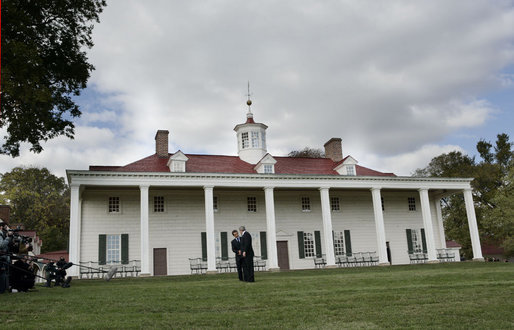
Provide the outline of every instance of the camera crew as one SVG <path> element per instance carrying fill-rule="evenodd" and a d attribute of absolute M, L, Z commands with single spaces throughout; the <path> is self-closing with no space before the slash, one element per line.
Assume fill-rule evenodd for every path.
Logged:
<path fill-rule="evenodd" d="M 10 260 L 9 253 L 10 247 L 12 243 L 12 232 L 9 232 L 7 225 L 0 219 L 0 294 L 4 293 L 9 287 L 9 270 Z"/>

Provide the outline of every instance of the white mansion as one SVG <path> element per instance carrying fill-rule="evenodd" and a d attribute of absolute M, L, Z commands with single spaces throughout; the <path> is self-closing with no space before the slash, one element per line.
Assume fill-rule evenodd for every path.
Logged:
<path fill-rule="evenodd" d="M 137 261 L 143 275 L 165 275 L 186 274 L 190 272 L 190 258 L 204 258 L 208 272 L 216 272 L 217 260 L 233 257 L 230 247 L 231 231 L 243 224 L 252 235 L 255 254 L 266 260 L 266 270 L 314 268 L 314 258 L 323 256 L 327 267 L 335 267 L 340 256 L 361 252 L 373 252 L 379 265 L 408 264 L 412 254 L 422 253 L 427 262 L 438 262 L 438 250 L 446 247 L 441 211 L 440 199 L 450 194 L 463 193 L 475 260 L 483 260 L 481 250 L 469 178 L 429 178 L 401 177 L 360 166 L 352 156 L 343 157 L 340 138 L 332 138 L 325 145 L 326 158 L 298 158 L 273 156 L 266 152 L 266 125 L 254 122 L 252 114 L 249 110 L 246 122 L 235 126 L 239 156 L 202 155 L 168 152 L 168 131 L 158 130 L 156 136 L 156 153 L 126 166 L 90 166 L 89 170 L 66 170 L 71 189 L 71 207 L 69 257 L 73 263 L 126 264 Z M 79 270 L 73 266 L 71 275 L 78 275 Z"/>

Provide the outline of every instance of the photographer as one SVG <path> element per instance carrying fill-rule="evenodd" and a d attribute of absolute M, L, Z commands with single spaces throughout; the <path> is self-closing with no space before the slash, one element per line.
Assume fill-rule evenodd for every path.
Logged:
<path fill-rule="evenodd" d="M 0 294 L 4 293 L 9 287 L 9 267 L 10 263 L 9 252 L 12 241 L 12 232 L 9 232 L 8 229 L 7 224 L 0 220 Z"/>

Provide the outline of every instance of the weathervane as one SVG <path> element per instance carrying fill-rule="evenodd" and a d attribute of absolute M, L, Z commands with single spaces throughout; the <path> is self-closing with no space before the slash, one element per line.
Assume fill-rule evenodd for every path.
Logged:
<path fill-rule="evenodd" d="M 250 107 L 251 107 L 252 102 L 250 98 L 251 95 L 250 90 L 250 84 L 248 80 L 248 95 L 247 93 L 248 99 L 247 101 L 248 109 L 249 114 L 251 111 Z"/>

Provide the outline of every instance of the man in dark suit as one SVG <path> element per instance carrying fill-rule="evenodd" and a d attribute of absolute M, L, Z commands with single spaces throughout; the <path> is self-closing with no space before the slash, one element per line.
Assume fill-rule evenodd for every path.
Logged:
<path fill-rule="evenodd" d="M 234 238 L 231 242 L 232 247 L 232 251 L 235 253 L 235 257 L 238 274 L 239 280 L 243 281 L 242 259 L 241 242 L 241 238 L 240 238 L 237 230 L 233 230 L 231 234 L 235 237 Z"/>
<path fill-rule="evenodd" d="M 243 269 L 244 281 L 249 282 L 254 282 L 254 270 L 253 263 L 254 253 L 252 245 L 252 238 L 250 234 L 246 231 L 244 226 L 240 226 L 239 230 L 241 234 L 241 248 L 243 259 Z"/>

